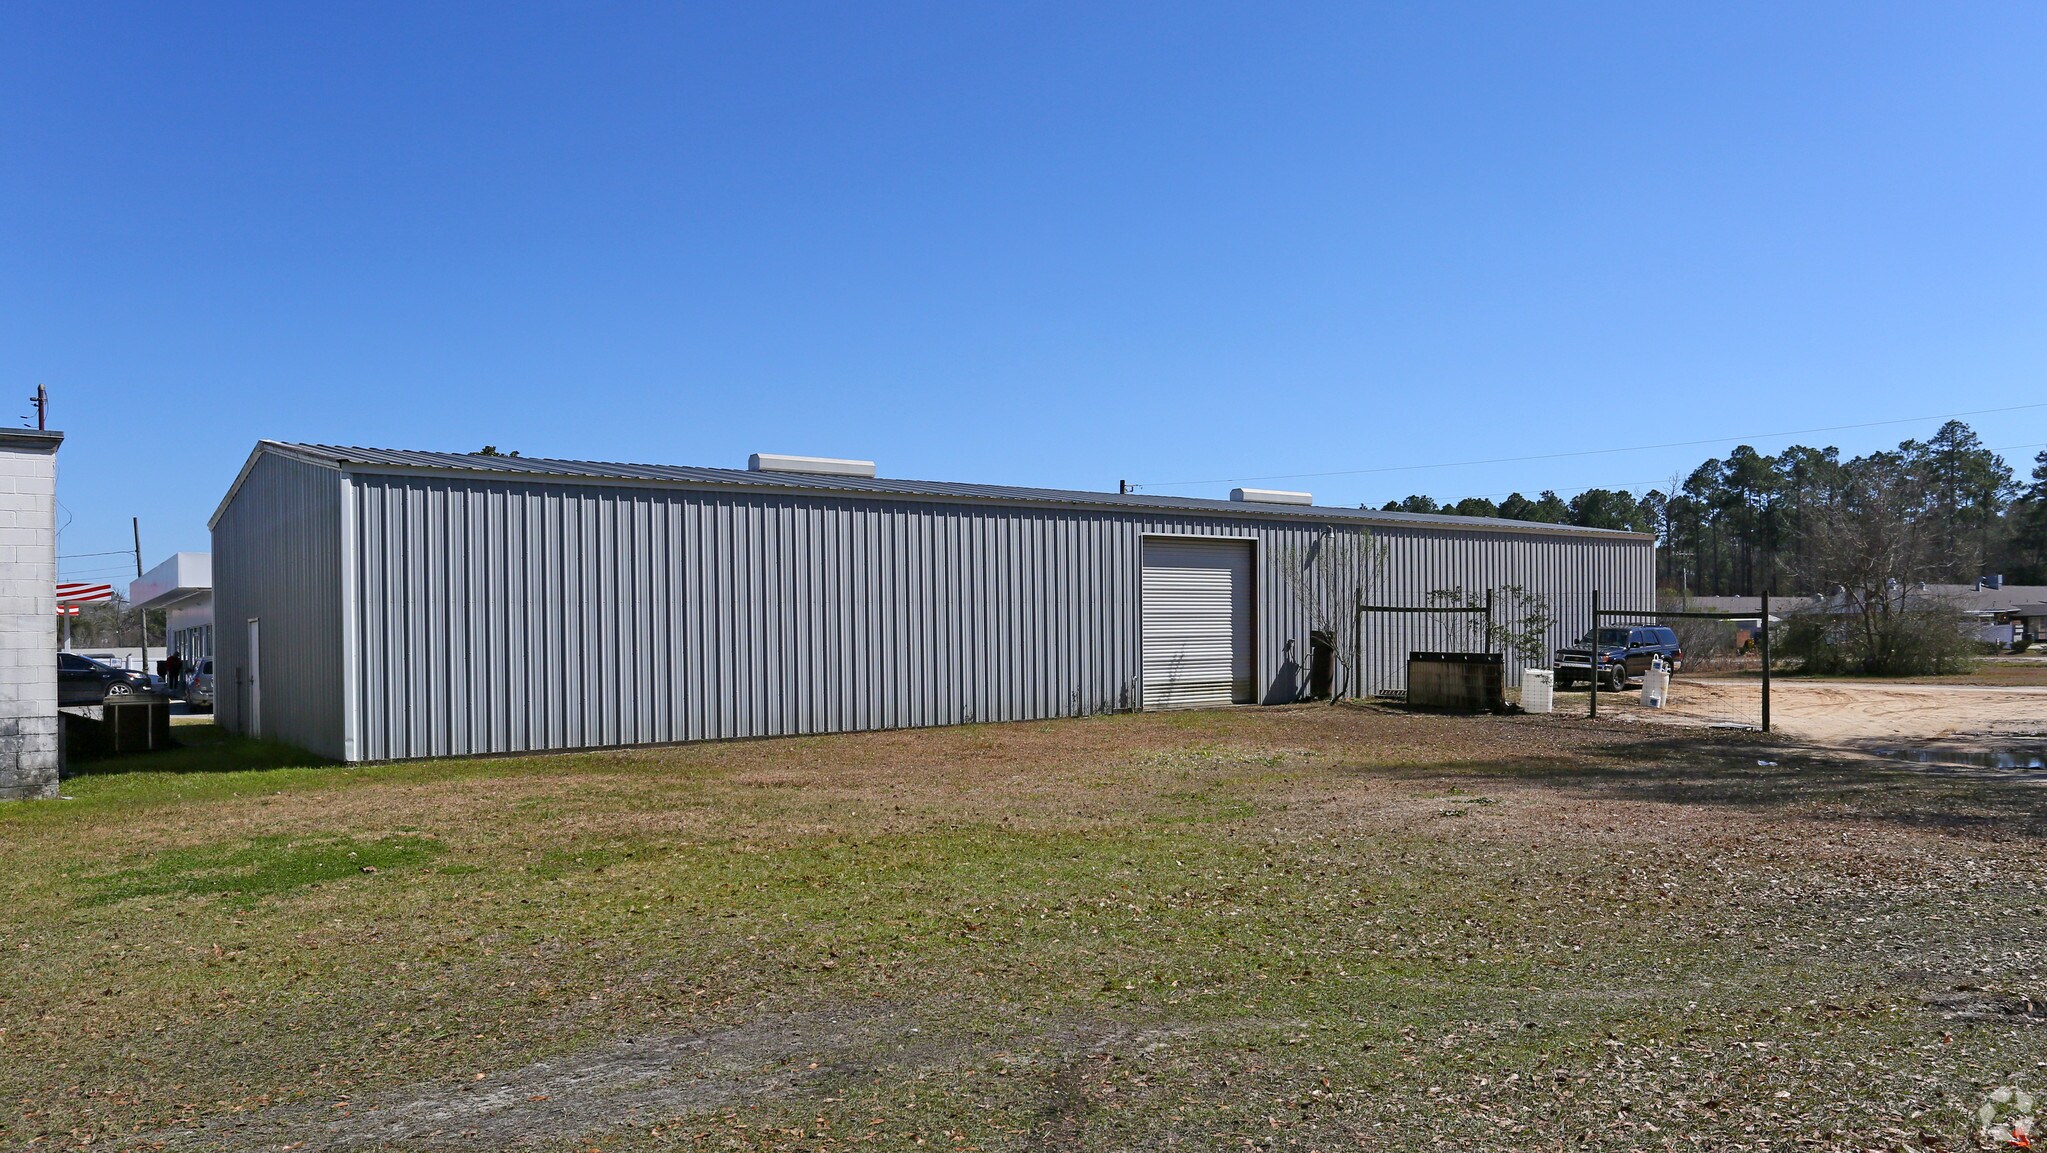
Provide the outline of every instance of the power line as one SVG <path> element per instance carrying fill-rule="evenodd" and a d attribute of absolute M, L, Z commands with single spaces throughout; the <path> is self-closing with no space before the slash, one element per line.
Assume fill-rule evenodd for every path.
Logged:
<path fill-rule="evenodd" d="M 1943 414 L 1764 433 L 1719 436 L 1694 440 L 1637 446 L 1447 462 L 1292 474 L 1276 474 L 1195 480 L 1135 483 L 1132 487 L 1137 489 L 1361 475 L 1585 457 L 1725 443 L 1869 428 L 2046 408 L 2047 402 L 2027 404 Z"/>
<path fill-rule="evenodd" d="M 59 555 L 56 559 L 61 560 L 86 558 L 102 556 L 132 556 L 132 550 L 123 549 L 99 552 Z"/>

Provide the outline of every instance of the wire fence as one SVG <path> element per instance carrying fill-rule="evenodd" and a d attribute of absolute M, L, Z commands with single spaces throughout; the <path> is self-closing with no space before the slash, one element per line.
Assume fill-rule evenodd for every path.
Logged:
<path fill-rule="evenodd" d="M 1588 680 L 1587 716 L 1597 718 L 1600 714 L 1602 680 L 1608 681 L 1608 709 L 1629 707 L 1624 695 L 1617 701 L 1612 685 L 1624 685 L 1634 670 L 1622 660 L 1613 678 L 1607 678 L 1602 627 L 1609 622 L 1658 625 L 1684 621 L 1755 622 L 1753 634 L 1759 678 L 1752 694 L 1740 680 L 1706 681 L 1696 675 L 1681 684 L 1684 667 L 1675 669 L 1662 707 L 1706 723 L 1770 730 L 1771 655 L 1770 650 L 1770 596 L 1762 593 L 1757 612 L 1739 611 L 1707 612 L 1683 610 L 1601 608 L 1599 589 L 1592 590 L 1592 627 L 1586 645 L 1593 663 Z"/>

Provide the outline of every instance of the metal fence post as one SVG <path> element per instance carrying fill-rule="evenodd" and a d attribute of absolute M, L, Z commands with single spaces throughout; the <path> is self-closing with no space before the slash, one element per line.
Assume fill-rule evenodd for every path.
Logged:
<path fill-rule="evenodd" d="M 1768 734 L 1771 725 L 1770 714 L 1771 666 L 1770 641 L 1770 600 L 1768 591 L 1761 593 L 1759 630 L 1762 667 L 1761 710 L 1761 730 Z"/>
<path fill-rule="evenodd" d="M 1590 687 L 1588 717 L 1597 718 L 1599 684 L 1601 674 L 1599 644 L 1600 612 L 1600 592 L 1595 587 L 1591 595 L 1591 628 L 1589 646 L 1588 682 Z"/>

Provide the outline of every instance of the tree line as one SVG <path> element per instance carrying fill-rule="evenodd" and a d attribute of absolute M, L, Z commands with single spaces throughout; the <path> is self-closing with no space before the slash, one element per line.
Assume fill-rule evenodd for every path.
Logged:
<path fill-rule="evenodd" d="M 164 645 L 166 614 L 162 609 L 138 610 L 117 591 L 113 599 L 80 606 L 79 614 L 69 622 L 72 649 L 132 647 L 140 644 L 143 626 L 137 622 L 138 614 L 146 615 L 150 646 Z M 60 639 L 65 635 L 66 625 L 61 619 L 55 626 Z"/>
<path fill-rule="evenodd" d="M 1517 492 L 1498 502 L 1479 497 L 1443 503 L 1419 494 L 1386 504 L 1382 510 L 1489 517 L 1652 533 L 1658 537 L 1658 587 L 1685 596 L 1823 592 L 1848 580 L 1859 549 L 1878 549 L 1886 581 L 1968 584 L 1985 575 L 2002 574 L 2010 583 L 2047 584 L 2047 449 L 2036 455 L 2028 483 L 1964 422 L 1950 420 L 1928 438 L 1844 460 L 1839 449 L 1793 446 L 1772 457 L 1743 444 L 1723 458 L 1708 459 L 1668 487 L 1636 495 L 1626 490 L 1588 489 L 1567 500 L 1548 490 L 1531 499 Z"/>

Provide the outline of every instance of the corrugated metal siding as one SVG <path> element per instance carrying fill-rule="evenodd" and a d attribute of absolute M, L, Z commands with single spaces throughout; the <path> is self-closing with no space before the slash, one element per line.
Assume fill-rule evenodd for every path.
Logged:
<path fill-rule="evenodd" d="M 213 528 L 216 714 L 218 722 L 233 731 L 243 731 L 243 682 L 248 664 L 247 620 L 261 620 L 262 735 L 332 757 L 343 758 L 342 593 L 340 472 L 267 454 L 255 464 L 237 497 Z"/>
<path fill-rule="evenodd" d="M 1459 588 L 1480 599 L 1486 589 L 1517 585 L 1545 596 L 1553 621 L 1539 667 L 1547 667 L 1547 652 L 1582 634 L 1590 624 L 1590 590 L 1601 589 L 1603 606 L 1615 608 L 1654 608 L 1654 552 L 1648 542 L 1564 536 L 1553 537 L 1383 529 L 1374 535 L 1386 548 L 1367 600 L 1380 605 L 1427 605 L 1431 591 Z M 1365 692 L 1405 687 L 1405 661 L 1410 650 L 1466 650 L 1470 616 L 1370 613 L 1364 625 Z M 1518 685 L 1522 662 L 1508 657 L 1508 684 Z M 1505 595 L 1498 597 L 1503 621 L 1508 617 Z"/>
<path fill-rule="evenodd" d="M 1141 693 L 1139 590 L 1143 537 L 1215 535 L 1256 540 L 1257 698 L 1270 704 L 1305 694 L 1308 618 L 1278 564 L 1309 549 L 1322 527 L 1267 519 L 1054 509 L 879 498 L 690 491 L 552 481 L 359 474 L 348 487 L 357 609 L 353 616 L 356 757 L 386 759 L 1039 718 L 1137 707 Z M 1652 551 L 1644 540 L 1414 531 L 1381 530 L 1387 556 L 1376 596 L 1420 598 L 1436 587 L 1520 583 L 1551 593 L 1564 630 L 1584 627 L 1569 614 L 1595 581 L 1649 599 Z M 1408 639 L 1369 633 L 1373 676 L 1401 667 Z"/>

